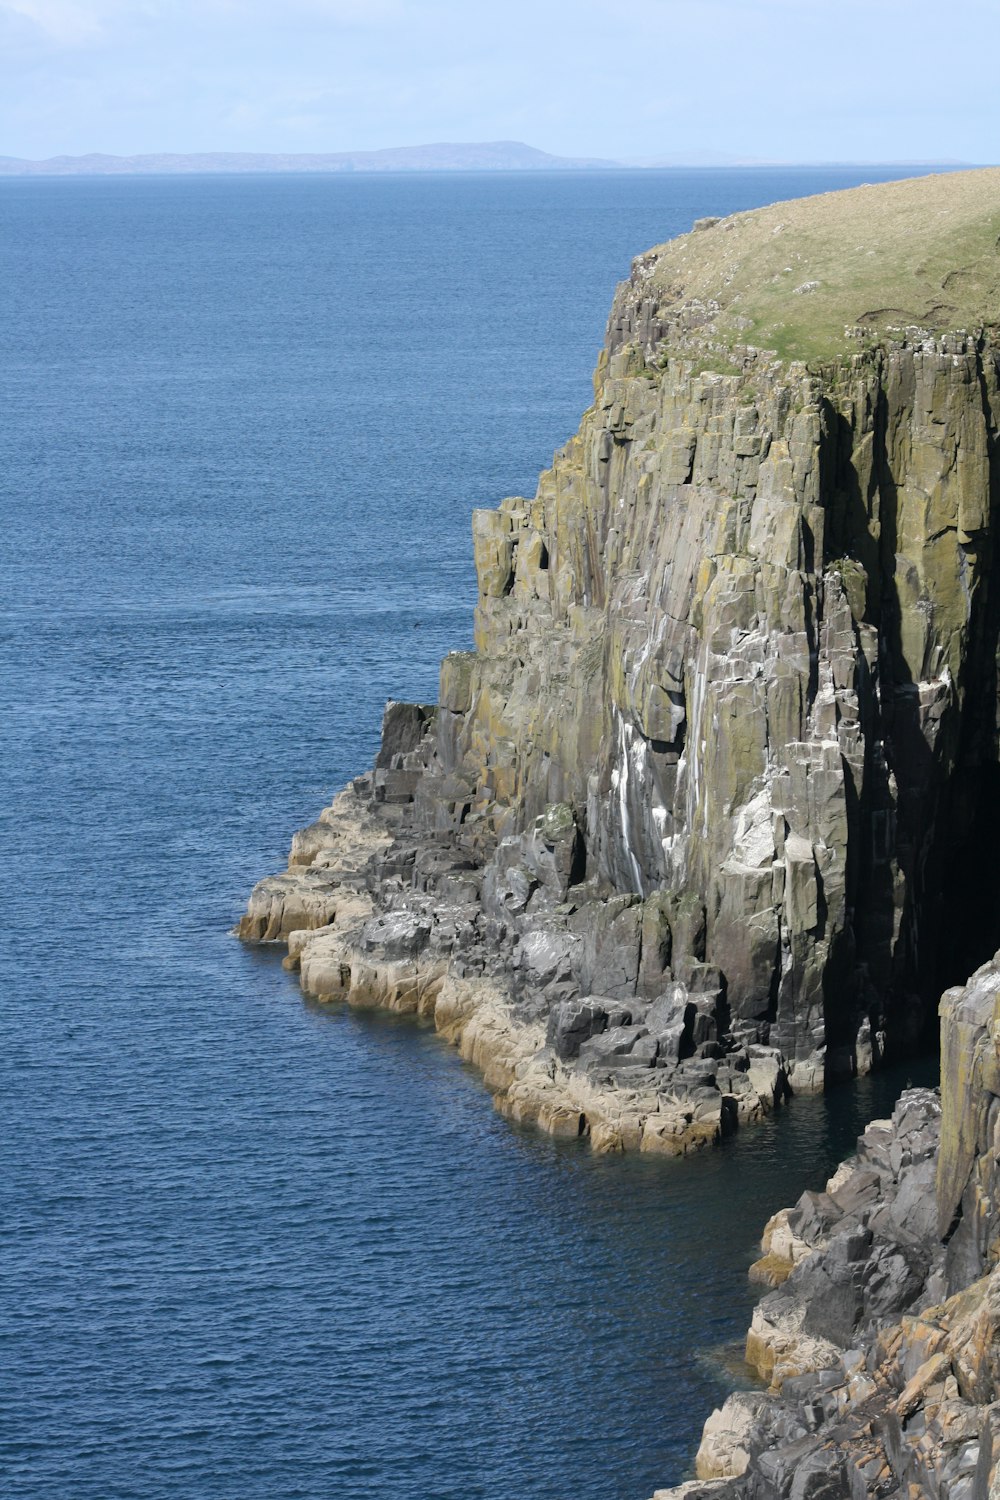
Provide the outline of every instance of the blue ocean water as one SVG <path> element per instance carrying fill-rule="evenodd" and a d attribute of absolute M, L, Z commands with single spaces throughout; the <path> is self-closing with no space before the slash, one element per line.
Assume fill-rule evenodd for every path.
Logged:
<path fill-rule="evenodd" d="M 245 950 L 227 934 L 254 879 L 283 865 L 290 833 L 372 758 L 385 697 L 433 698 L 439 655 L 470 640 L 473 595 L 469 509 L 526 492 L 583 410 L 612 290 L 635 254 L 709 214 L 900 173 L 863 171 L 674 172 L 547 176 L 29 180 L 0 182 L 0 500 L 3 518 L 0 832 L 5 853 L 0 1124 L 0 1494 L 40 1500 L 354 1500 L 390 1492 L 401 1500 L 638 1500 L 687 1471 L 704 1417 L 729 1380 L 720 1348 L 743 1334 L 751 1300 L 744 1272 L 768 1213 L 819 1182 L 900 1079 L 806 1102 L 695 1163 L 607 1160 L 509 1128 L 474 1077 L 434 1035 L 408 1022 L 311 1008 L 273 955 Z"/>

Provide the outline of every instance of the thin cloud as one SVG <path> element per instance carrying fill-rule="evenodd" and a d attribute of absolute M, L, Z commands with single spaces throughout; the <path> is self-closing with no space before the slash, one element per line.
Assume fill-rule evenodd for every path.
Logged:
<path fill-rule="evenodd" d="M 116 42 L 126 23 L 149 20 L 163 13 L 162 8 L 155 0 L 139 3 L 134 0 L 0 0 L 0 20 L 9 19 L 27 23 L 38 39 L 52 43 L 58 48 L 85 47 L 99 41 Z"/>
<path fill-rule="evenodd" d="M 86 44 L 100 34 L 102 27 L 102 18 L 94 6 L 77 4 L 70 0 L 3 0 L 0 4 L 0 16 L 6 15 L 27 21 L 47 38 L 65 47 Z"/>

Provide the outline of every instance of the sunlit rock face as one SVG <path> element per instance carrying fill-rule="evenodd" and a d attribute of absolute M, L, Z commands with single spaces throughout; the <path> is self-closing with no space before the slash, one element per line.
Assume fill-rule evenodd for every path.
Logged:
<path fill-rule="evenodd" d="M 669 358 L 670 326 L 645 300 L 646 264 L 617 295 L 590 411 L 540 482 L 537 496 L 475 514 L 474 536 L 480 588 L 474 657 L 444 664 L 439 758 L 468 785 L 466 818 L 487 856 L 492 839 L 521 832 L 552 802 L 571 804 L 586 848 L 586 873 L 616 891 L 680 894 L 704 908 L 704 949 L 691 956 L 720 968 L 731 1017 L 770 1023 L 770 1040 L 796 1061 L 825 1048 L 827 1068 L 865 1067 L 875 1049 L 915 1041 L 942 978 L 963 977 L 990 942 L 975 926 L 976 843 L 995 784 L 996 602 L 992 580 L 996 532 L 998 352 L 969 336 L 901 343 L 857 356 L 818 374 L 753 358 L 732 375 L 699 371 L 697 358 Z"/>

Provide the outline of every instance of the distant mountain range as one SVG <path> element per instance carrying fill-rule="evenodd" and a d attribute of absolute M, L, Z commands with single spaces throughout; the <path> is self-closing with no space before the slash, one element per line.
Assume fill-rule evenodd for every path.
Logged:
<path fill-rule="evenodd" d="M 222 152 L 185 154 L 165 153 L 125 156 L 95 153 L 79 156 L 62 156 L 36 161 L 0 156 L 0 175 L 124 175 L 178 173 L 387 172 L 410 171 L 516 171 L 621 169 L 622 163 L 604 159 L 559 157 L 518 142 L 448 143 L 343 153 L 293 154 Z"/>
<path fill-rule="evenodd" d="M 0 155 L 0 176 L 75 176 L 156 174 L 486 171 L 561 171 L 649 169 L 679 167 L 763 167 L 787 164 L 701 151 L 625 161 L 557 156 L 520 142 L 500 141 L 481 143 L 444 143 L 339 153 L 251 153 L 247 152 L 163 153 L 124 156 L 96 153 L 77 156 L 62 155 L 38 161 Z M 894 164 L 897 165 L 956 167 L 956 162 Z"/>

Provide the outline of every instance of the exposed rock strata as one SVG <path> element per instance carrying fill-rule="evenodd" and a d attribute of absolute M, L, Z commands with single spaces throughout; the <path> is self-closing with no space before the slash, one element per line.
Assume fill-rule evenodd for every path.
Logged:
<path fill-rule="evenodd" d="M 289 872 L 257 887 L 240 931 L 249 940 L 289 940 L 307 990 L 436 1015 L 439 1003 L 470 1012 L 485 993 L 506 1018 L 500 1107 L 606 1146 L 685 1150 L 769 1109 L 786 1092 L 864 1070 L 919 1041 L 941 986 L 993 951 L 992 861 L 977 856 L 996 817 L 996 659 L 1000 601 L 995 578 L 1000 352 L 984 333 L 903 334 L 815 371 L 750 350 L 717 347 L 714 303 L 687 297 L 669 281 L 670 248 L 641 257 L 615 298 L 591 408 L 530 499 L 510 499 L 472 520 L 479 588 L 474 651 L 444 658 L 438 706 L 389 704 L 377 763 L 295 842 Z M 727 235 L 726 219 L 689 238 Z"/>
<path fill-rule="evenodd" d="M 822 1193 L 805 1193 L 794 1209 L 781 1212 L 768 1224 L 757 1275 L 781 1284 L 758 1304 L 748 1337 L 747 1357 L 769 1384 L 767 1391 L 734 1394 L 707 1422 L 697 1460 L 698 1480 L 658 1494 L 657 1500 L 864 1500 L 994 1500 L 1000 1489 L 1000 953 L 962 988 L 947 991 L 940 1007 L 944 1058 L 941 1093 L 915 1089 L 903 1095 L 891 1119 L 871 1122 L 860 1141 L 857 1156 L 841 1167 Z"/>

